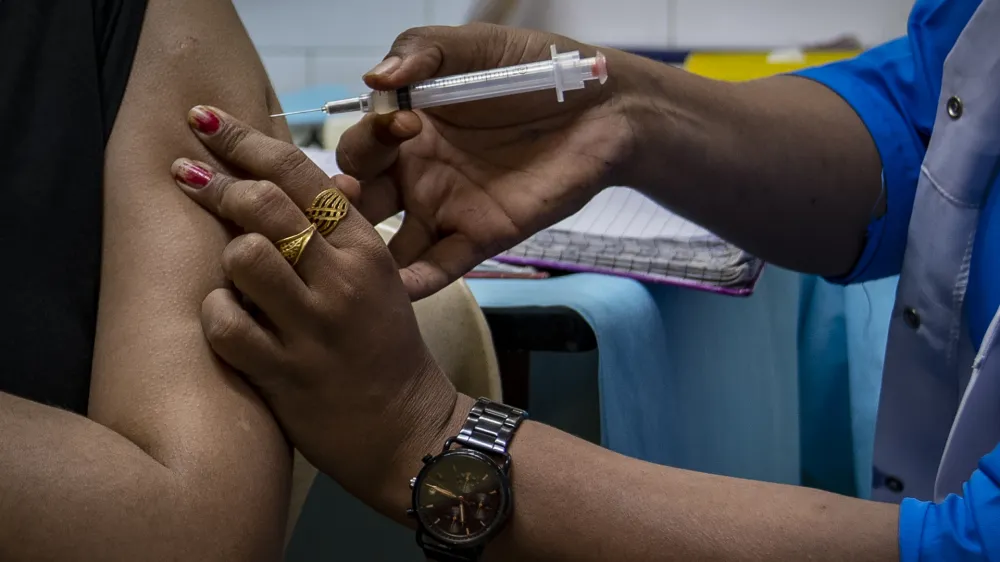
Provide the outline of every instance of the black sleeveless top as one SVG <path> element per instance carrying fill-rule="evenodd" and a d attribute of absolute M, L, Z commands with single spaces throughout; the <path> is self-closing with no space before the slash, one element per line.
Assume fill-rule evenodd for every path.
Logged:
<path fill-rule="evenodd" d="M 127 85 L 146 7 L 146 0 L 0 0 L 0 253 L 0 391 L 83 414 L 87 407 L 100 275 L 102 211 L 102 175 L 106 145 Z"/>

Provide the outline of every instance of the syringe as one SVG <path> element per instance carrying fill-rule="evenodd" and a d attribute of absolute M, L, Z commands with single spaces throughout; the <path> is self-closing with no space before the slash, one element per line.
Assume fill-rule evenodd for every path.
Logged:
<path fill-rule="evenodd" d="M 583 89 L 587 81 L 597 79 L 602 85 L 607 79 L 606 59 L 599 51 L 595 57 L 581 59 L 578 51 L 557 54 L 556 45 L 551 45 L 551 60 L 426 80 L 394 91 L 374 91 L 357 97 L 328 102 L 322 108 L 285 113 L 271 116 L 278 117 L 323 111 L 329 115 L 354 112 L 385 114 L 400 110 L 421 109 L 555 88 L 557 100 L 563 103 L 565 91 Z"/>

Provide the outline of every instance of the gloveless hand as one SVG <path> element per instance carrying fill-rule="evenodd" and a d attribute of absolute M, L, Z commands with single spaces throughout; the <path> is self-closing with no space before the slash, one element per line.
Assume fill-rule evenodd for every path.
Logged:
<path fill-rule="evenodd" d="M 615 72 L 620 70 L 623 53 L 607 51 L 610 80 L 603 85 L 590 81 L 584 90 L 567 92 L 565 103 L 558 103 L 553 90 L 419 111 L 367 117 L 343 135 L 337 152 L 340 169 L 362 181 L 360 209 L 374 223 L 405 210 L 404 224 L 389 245 L 409 294 L 416 299 L 432 294 L 482 262 L 574 212 L 601 189 L 613 184 L 632 148 L 631 126 L 617 101 Z M 560 52 L 580 50 L 583 57 L 594 56 L 595 48 L 556 35 L 482 24 L 457 27 L 432 27 L 410 30 L 399 37 L 383 62 L 364 78 L 370 87 L 389 91 L 431 77 L 488 69 L 548 59 L 553 43 Z"/>
<path fill-rule="evenodd" d="M 296 147 L 268 137 L 215 108 L 195 108 L 190 117 L 200 139 L 223 162 L 245 172 L 246 179 L 234 178 L 197 161 L 177 160 L 172 171 L 184 192 L 208 211 L 236 225 L 246 233 L 232 240 L 221 257 L 222 268 L 236 289 L 218 289 L 205 299 L 202 317 L 205 334 L 218 355 L 246 376 L 268 403 L 291 441 L 314 465 L 370 504 L 378 505 L 397 458 L 418 459 L 427 451 L 439 447 L 444 438 L 434 433 L 451 418 L 458 394 L 438 367 L 422 340 L 411 304 L 389 251 L 373 227 L 353 207 L 327 238 L 315 233 L 294 268 L 278 251 L 274 242 L 300 233 L 311 224 L 303 212 L 320 192 L 333 188 L 357 196 L 358 183 L 347 176 L 329 178 Z M 242 305 L 237 291 L 259 310 L 252 313 Z"/>

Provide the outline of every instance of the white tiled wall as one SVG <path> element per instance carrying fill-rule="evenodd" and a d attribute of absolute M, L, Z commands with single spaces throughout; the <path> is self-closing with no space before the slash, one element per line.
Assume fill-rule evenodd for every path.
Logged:
<path fill-rule="evenodd" d="M 722 46 L 792 46 L 829 39 L 849 32 L 868 45 L 874 45 L 904 34 L 907 15 L 913 4 L 912 0 L 676 0 L 676 9 L 672 14 L 675 19 L 673 39 L 679 45 L 692 48 Z"/>
<path fill-rule="evenodd" d="M 682 48 L 763 48 L 794 45 L 824 40 L 850 32 L 867 44 L 876 44 L 904 33 L 907 13 L 915 0 L 522 0 L 514 22 L 522 26 L 544 28 L 592 43 L 623 47 Z M 234 0 L 279 92 L 291 91 L 319 83 L 337 83 L 359 90 L 359 76 L 382 58 L 395 36 L 409 27 L 434 24 L 453 25 L 463 23 L 474 0 L 383 0 L 376 2 L 357 0 Z"/>

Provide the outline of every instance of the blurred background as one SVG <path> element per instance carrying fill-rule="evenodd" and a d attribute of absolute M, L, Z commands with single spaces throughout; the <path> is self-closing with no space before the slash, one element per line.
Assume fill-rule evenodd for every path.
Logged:
<path fill-rule="evenodd" d="M 546 279 L 468 279 L 468 284 L 488 319 L 499 356 L 506 400 L 528 408 L 534 418 L 623 453 L 674 466 L 746 478 L 805 485 L 865 498 L 870 492 L 871 452 L 888 318 L 896 282 L 895 278 L 844 288 L 768 265 L 749 296 L 736 297 L 607 275 L 567 275 Z M 323 101 L 366 91 L 359 77 L 382 59 L 395 37 L 407 28 L 426 25 L 460 25 L 474 18 L 557 32 L 585 42 L 622 49 L 691 69 L 691 60 L 701 54 L 750 53 L 751 58 L 698 59 L 715 77 L 759 75 L 778 49 L 798 67 L 815 59 L 793 55 L 835 49 L 841 57 L 905 34 L 907 16 L 914 0 L 545 0 L 477 2 L 473 0 L 384 0 L 370 3 L 350 0 L 234 0 L 287 111 L 318 107 Z M 320 476 L 308 498 L 288 549 L 288 560 L 423 560 L 411 532 L 386 521 Z M 357 115 L 328 121 L 322 115 L 290 120 L 298 144 L 330 150 Z"/>
<path fill-rule="evenodd" d="M 865 45 L 874 45 L 903 34 L 912 0 L 529 0 L 520 2 L 507 21 L 514 25 L 545 29 L 589 43 L 641 49 L 763 49 L 820 43 L 848 33 L 855 36 Z M 332 82 L 360 89 L 359 77 L 382 58 L 396 35 L 410 27 L 426 25 L 458 25 L 466 22 L 478 3 L 474 0 L 383 0 L 376 2 L 345 0 L 234 0 L 279 93 Z"/>

